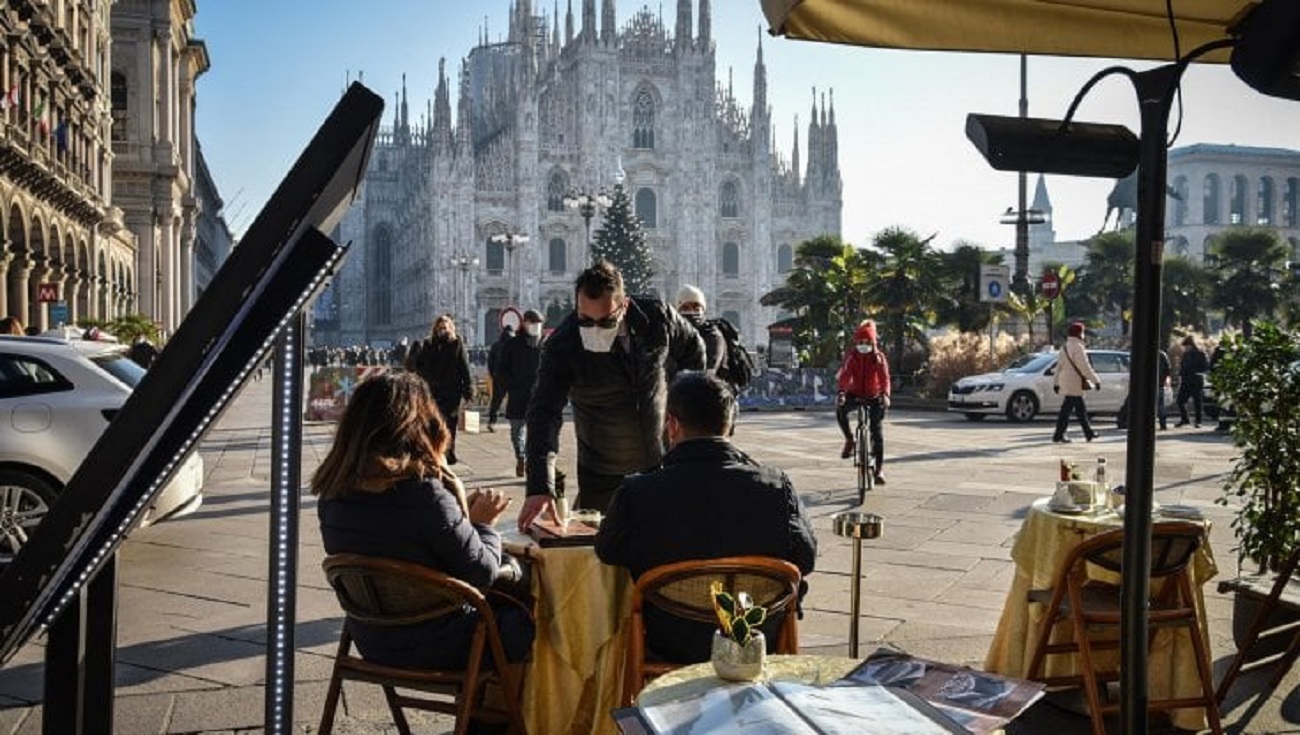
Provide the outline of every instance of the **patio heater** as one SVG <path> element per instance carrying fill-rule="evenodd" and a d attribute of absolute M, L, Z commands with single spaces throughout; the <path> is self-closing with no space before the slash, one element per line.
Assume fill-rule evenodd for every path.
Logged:
<path fill-rule="evenodd" d="M 859 657 L 859 638 L 861 595 L 861 560 L 862 540 L 879 538 L 883 525 L 883 518 L 875 514 L 858 511 L 845 511 L 833 515 L 831 519 L 835 535 L 854 539 L 851 585 L 851 615 L 849 635 L 849 653 L 852 658 Z"/>

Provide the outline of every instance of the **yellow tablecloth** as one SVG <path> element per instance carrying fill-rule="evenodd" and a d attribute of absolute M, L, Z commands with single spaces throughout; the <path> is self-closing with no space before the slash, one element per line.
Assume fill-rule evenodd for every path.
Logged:
<path fill-rule="evenodd" d="M 828 685 L 838 680 L 862 663 L 861 659 L 833 656 L 801 655 L 772 655 L 766 657 L 763 681 L 794 681 L 814 685 Z M 734 683 L 719 678 L 715 675 L 712 663 L 707 662 L 682 667 L 650 681 L 637 697 L 637 705 L 646 706 L 684 698 L 707 691 L 715 687 Z"/>
<path fill-rule="evenodd" d="M 529 732 L 541 735 L 618 732 L 609 713 L 617 706 L 621 692 L 631 593 L 631 578 L 625 569 L 602 565 L 591 547 L 530 549 L 534 560 L 534 591 L 537 601 L 537 631 L 531 664 L 525 679 L 523 710 Z"/>
<path fill-rule="evenodd" d="M 1043 498 L 1032 505 L 1012 549 L 1011 556 L 1016 565 L 1016 573 L 984 665 L 989 672 L 1025 678 L 1032 658 L 1035 639 L 1043 623 L 1044 605 L 1029 605 L 1028 594 L 1031 590 L 1052 588 L 1058 570 L 1071 550 L 1087 537 L 1122 526 L 1122 517 L 1112 511 L 1082 515 L 1064 515 L 1047 510 L 1048 498 Z M 1194 651 L 1186 630 L 1164 630 L 1157 634 L 1149 659 L 1149 693 L 1152 698 L 1195 695 L 1201 690 Z M 1207 535 L 1195 558 L 1191 570 L 1204 641 L 1209 641 L 1202 591 L 1203 584 L 1218 573 Z M 1203 709 L 1183 709 L 1172 712 L 1173 723 L 1184 729 L 1199 730 L 1207 726 Z M 1075 656 L 1055 655 L 1047 657 L 1044 668 L 1046 676 L 1068 675 L 1078 672 Z M 1118 651 L 1094 653 L 1099 667 L 1114 667 L 1118 658 Z M 1068 630 L 1060 628 L 1056 639 L 1067 640 Z"/>

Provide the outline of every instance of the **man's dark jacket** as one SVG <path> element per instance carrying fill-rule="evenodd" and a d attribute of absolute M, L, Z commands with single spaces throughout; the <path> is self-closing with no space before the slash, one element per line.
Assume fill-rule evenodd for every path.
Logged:
<path fill-rule="evenodd" d="M 458 404 L 461 399 L 467 400 L 473 398 L 473 386 L 467 352 L 463 341 L 458 338 L 453 340 L 431 338 L 423 341 L 419 350 L 408 357 L 409 367 L 425 379 L 436 402 L 441 406 Z"/>
<path fill-rule="evenodd" d="M 496 363 L 497 372 L 495 380 L 500 386 L 501 394 L 508 398 L 505 413 L 506 419 L 525 419 L 540 361 L 540 337 L 533 337 L 522 331 L 506 341 L 503 345 Z"/>
<path fill-rule="evenodd" d="M 627 336 L 618 338 L 611 353 L 588 352 L 582 346 L 576 314 L 571 312 L 544 342 L 538 373 L 527 415 L 527 495 L 553 494 L 554 478 L 549 466 L 559 451 L 559 438 L 566 402 L 572 405 L 579 468 L 606 475 L 621 475 L 653 468 L 663 456 L 662 436 L 668 383 L 674 370 L 700 370 L 704 363 L 704 346 L 696 330 L 670 306 L 656 299 L 630 298 L 623 321 Z"/>
<path fill-rule="evenodd" d="M 813 528 L 787 475 L 781 469 L 760 466 L 725 439 L 711 437 L 681 441 L 664 458 L 659 469 L 628 477 L 614 497 L 596 539 L 596 553 L 604 563 L 627 567 L 635 579 L 656 566 L 680 561 L 742 555 L 761 555 L 791 561 L 805 576 L 813 571 L 817 545 Z M 648 606 L 644 611 L 649 649 L 672 662 L 698 662 L 709 659 L 713 625 L 674 618 Z M 770 647 L 776 643 L 779 617 L 762 626 Z M 807 584 L 801 584 L 801 596 Z"/>

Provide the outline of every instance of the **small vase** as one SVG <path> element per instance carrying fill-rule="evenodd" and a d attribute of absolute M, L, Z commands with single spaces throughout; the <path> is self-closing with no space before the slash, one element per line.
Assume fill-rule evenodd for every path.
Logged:
<path fill-rule="evenodd" d="M 715 630 L 712 645 L 711 661 L 718 677 L 733 681 L 754 681 L 762 675 L 765 661 L 765 642 L 763 634 L 754 630 L 748 643 L 744 646 Z"/>

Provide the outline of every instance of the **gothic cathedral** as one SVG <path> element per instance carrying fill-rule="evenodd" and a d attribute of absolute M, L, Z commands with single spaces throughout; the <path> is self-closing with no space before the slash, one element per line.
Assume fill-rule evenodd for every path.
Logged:
<path fill-rule="evenodd" d="M 842 200 L 833 99 L 814 97 L 806 138 L 807 166 L 801 165 L 798 120 L 789 159 L 777 151 L 760 38 L 748 111 L 717 78 L 709 0 L 677 0 L 675 31 L 671 36 L 660 17 L 645 7 L 618 29 L 614 0 L 604 0 L 598 25 L 595 0 L 582 0 L 581 23 L 576 25 L 571 2 L 563 19 L 534 14 L 531 0 L 514 0 L 506 41 L 493 43 L 482 37 L 460 66 L 455 119 L 443 63 L 434 97 L 422 118 L 412 124 L 403 83 L 391 126 L 380 131 L 360 197 L 340 224 L 339 241 L 353 243 L 348 261 L 313 311 L 313 341 L 318 344 L 382 344 L 424 337 L 437 314 L 452 313 L 469 345 L 486 345 L 497 337 L 500 315 L 509 305 L 557 316 L 571 307 L 573 278 L 588 262 L 588 237 L 601 226 L 600 210 L 571 208 L 577 195 L 605 193 L 621 180 L 643 225 L 653 259 L 654 291 L 670 300 L 682 283 L 698 284 L 708 296 L 710 314 L 730 318 L 751 345 L 766 344 L 766 325 L 783 315 L 758 299 L 784 281 L 797 243 L 823 234 L 840 235 Z"/>

